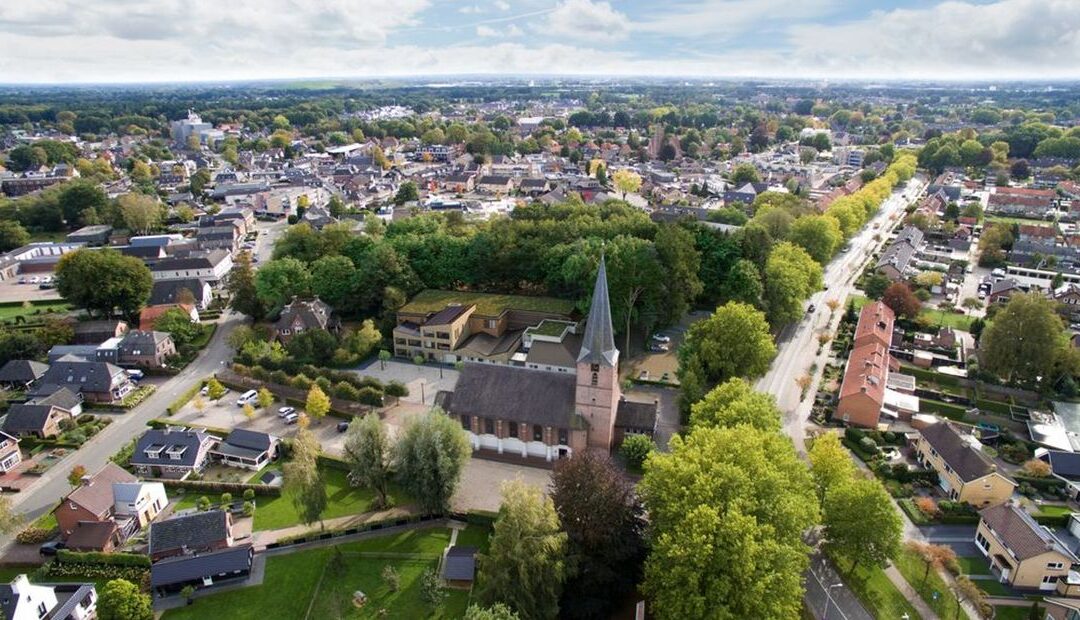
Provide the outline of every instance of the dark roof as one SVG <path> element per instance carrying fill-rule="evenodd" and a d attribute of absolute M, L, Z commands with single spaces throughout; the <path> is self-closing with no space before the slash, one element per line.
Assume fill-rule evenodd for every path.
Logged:
<path fill-rule="evenodd" d="M 312 300 L 298 300 L 294 299 L 282 309 L 280 316 L 275 325 L 277 330 L 289 329 L 298 316 L 305 329 L 327 329 L 334 326 L 335 322 L 332 317 L 332 310 L 326 303 L 317 298 Z"/>
<path fill-rule="evenodd" d="M 149 429 L 139 439 L 130 462 L 136 465 L 163 465 L 177 467 L 192 467 L 196 465 L 200 446 L 205 441 L 212 441 L 213 437 L 201 431 L 160 429 Z M 156 457 L 149 457 L 146 452 L 147 448 L 161 446 Z M 170 449 L 182 450 L 179 459 L 171 459 L 168 453 Z"/>
<path fill-rule="evenodd" d="M 48 405 L 30 404 L 14 404 L 9 409 L 4 420 L 3 428 L 4 432 L 15 435 L 24 432 L 36 431 L 41 433 L 54 407 Z"/>
<path fill-rule="evenodd" d="M 233 429 L 225 439 L 225 443 L 239 447 L 255 450 L 265 451 L 271 447 L 273 440 L 269 434 L 260 432 L 242 429 Z"/>
<path fill-rule="evenodd" d="M 68 547 L 75 550 L 102 550 L 112 538 L 117 529 L 117 525 L 113 520 L 107 521 L 80 521 L 76 526 L 66 541 Z"/>
<path fill-rule="evenodd" d="M 455 305 L 449 306 L 436 313 L 426 320 L 424 326 L 434 326 L 448 324 L 454 321 L 469 309 L 473 305 Z"/>
<path fill-rule="evenodd" d="M 41 380 L 45 383 L 52 383 L 85 392 L 109 392 L 114 385 L 119 385 L 129 380 L 123 370 L 116 366 L 105 362 L 93 361 L 66 360 L 62 359 L 54 362 Z"/>
<path fill-rule="evenodd" d="M 82 507 L 91 513 L 98 515 L 105 515 L 111 510 L 115 502 L 113 485 L 117 483 L 138 483 L 136 477 L 116 464 L 109 462 L 86 481 L 81 483 L 64 498 L 64 499 Z"/>
<path fill-rule="evenodd" d="M 969 445 L 955 428 L 949 422 L 939 422 L 921 430 L 922 437 L 939 453 L 941 457 L 958 475 L 965 482 L 969 482 L 998 470 L 990 459 L 979 450 Z"/>
<path fill-rule="evenodd" d="M 254 552 L 250 543 L 240 546 L 195 556 L 182 556 L 161 560 L 151 566 L 151 586 L 156 587 L 166 586 L 201 580 L 208 577 L 246 571 L 250 571 Z"/>
<path fill-rule="evenodd" d="M 653 431 L 656 425 L 657 413 L 657 404 L 652 402 L 647 403 L 622 400 L 618 405 L 616 416 L 615 427 L 645 431 Z"/>
<path fill-rule="evenodd" d="M 59 386 L 48 384 L 42 384 L 42 390 L 36 390 L 29 395 L 33 397 L 28 403 L 44 405 L 51 405 L 73 412 L 78 405 L 82 402 L 80 397 L 77 393 L 66 387 Z"/>
<path fill-rule="evenodd" d="M 28 383 L 36 380 L 45 374 L 49 367 L 48 365 L 40 362 L 29 360 L 10 360 L 0 368 L 0 382 L 23 383 Z"/>
<path fill-rule="evenodd" d="M 156 349 L 159 344 L 167 340 L 171 340 L 171 335 L 165 332 L 146 330 L 134 330 L 127 333 L 119 344 L 120 352 L 127 353 L 137 348 L 141 350 L 146 347 Z"/>
<path fill-rule="evenodd" d="M 444 579 L 454 581 L 472 581 L 474 578 L 476 565 L 475 558 L 477 551 L 477 547 L 466 547 L 454 545 L 447 550 L 444 563 L 443 574 Z"/>
<path fill-rule="evenodd" d="M 999 540 L 1012 551 L 1019 560 L 1023 561 L 1050 551 L 1055 551 L 1072 558 L 1073 563 L 1077 561 L 1076 557 L 1051 533 L 1039 524 L 1022 508 L 1011 502 L 1007 502 L 981 510 L 979 514 Z"/>
<path fill-rule="evenodd" d="M 186 279 L 155 281 L 152 288 L 150 297 L 147 305 L 159 305 L 177 303 L 177 297 L 182 289 L 186 289 L 192 293 L 197 303 L 202 302 L 204 286 L 208 286 L 196 277 L 191 279 Z"/>
<path fill-rule="evenodd" d="M 458 415 L 464 414 L 518 421 L 555 427 L 571 427 L 575 411 L 574 403 L 576 378 L 575 374 L 538 371 L 502 365 L 466 363 L 460 374 L 454 391 L 445 395 L 443 406 L 447 412 Z"/>
<path fill-rule="evenodd" d="M 606 259 L 602 256 L 600 261 L 596 278 L 592 300 L 577 361 L 583 363 L 600 364 L 611 367 L 617 365 L 618 351 L 615 347 L 607 283 L 606 268 Z"/>
<path fill-rule="evenodd" d="M 1045 456 L 1051 467 L 1054 474 L 1061 477 L 1073 480 L 1080 479 L 1080 454 L 1072 452 L 1068 452 L 1055 450 L 1051 450 Z"/>
<path fill-rule="evenodd" d="M 488 175 L 486 176 L 480 177 L 477 183 L 480 184 L 506 185 L 511 182 L 511 177 L 507 176 L 493 175 Z"/>
<path fill-rule="evenodd" d="M 149 553 L 153 555 L 185 548 L 192 552 L 211 548 L 213 544 L 228 539 L 230 531 L 227 512 L 221 510 L 203 511 L 152 523 L 150 527 L 149 542 Z"/>

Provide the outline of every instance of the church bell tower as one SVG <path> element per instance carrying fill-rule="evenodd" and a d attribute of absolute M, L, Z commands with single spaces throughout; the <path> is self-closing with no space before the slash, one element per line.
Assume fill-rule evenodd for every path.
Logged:
<path fill-rule="evenodd" d="M 613 442 L 616 413 L 621 395 L 618 378 L 618 364 L 619 352 L 615 345 L 607 283 L 605 259 L 602 255 L 597 274 L 590 309 L 576 366 L 575 410 L 589 423 L 587 447 L 610 450 Z"/>

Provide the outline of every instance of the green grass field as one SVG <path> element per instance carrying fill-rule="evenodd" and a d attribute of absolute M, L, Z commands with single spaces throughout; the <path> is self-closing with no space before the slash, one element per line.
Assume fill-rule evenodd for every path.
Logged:
<path fill-rule="evenodd" d="M 9 320 L 20 316 L 29 317 L 47 313 L 65 313 L 71 310 L 71 306 L 63 300 L 45 300 L 41 301 L 32 302 L 30 307 L 27 307 L 22 304 L 0 305 L 0 320 Z"/>
<path fill-rule="evenodd" d="M 995 606 L 995 620 L 1026 620 L 1031 617 L 1031 604 L 1023 606 Z M 1045 617 L 1045 609 L 1040 606 L 1044 613 L 1040 613 L 1037 617 Z"/>
<path fill-rule="evenodd" d="M 942 577 L 932 569 L 927 574 L 925 565 L 916 554 L 904 549 L 894 564 L 908 582 L 919 594 L 922 599 L 941 617 L 951 617 L 957 610 L 957 599 Z"/>
<path fill-rule="evenodd" d="M 327 487 L 328 505 L 322 516 L 325 519 L 356 515 L 371 511 L 371 505 L 375 495 L 371 490 L 350 487 L 344 471 L 323 467 L 322 472 Z M 257 496 L 253 528 L 257 530 L 274 530 L 297 525 L 302 523 L 300 516 L 290 498 L 283 495 L 279 497 L 265 496 Z M 176 510 L 180 510 L 194 507 L 198 498 L 203 494 L 190 490 L 184 496 L 177 500 Z M 395 506 L 408 503 L 408 498 L 395 487 L 391 487 L 390 497 Z M 219 499 L 220 494 L 205 494 L 213 503 Z"/>
<path fill-rule="evenodd" d="M 916 618 L 920 617 L 918 613 L 886 576 L 883 569 L 879 567 L 858 566 L 849 579 L 847 572 L 851 562 L 843 558 L 834 557 L 837 567 L 845 576 L 844 580 L 860 600 L 876 618 L 899 618 L 906 614 L 910 618 Z"/>
<path fill-rule="evenodd" d="M 958 557 L 957 560 L 960 566 L 961 572 L 966 575 L 990 575 L 991 573 L 987 560 L 981 556 L 975 557 Z"/>
<path fill-rule="evenodd" d="M 426 570 L 435 570 L 438 556 L 449 542 L 451 531 L 447 528 L 424 529 L 272 557 L 267 560 L 264 584 L 198 599 L 192 605 L 166 612 L 164 618 L 171 620 L 218 618 L 264 620 L 268 618 L 461 618 L 470 597 L 467 592 L 450 590 L 444 603 L 435 610 L 426 605 L 420 595 L 420 580 Z M 387 565 L 395 567 L 400 579 L 400 588 L 391 593 L 382 579 L 382 571 Z M 368 603 L 360 609 L 352 605 L 352 594 L 359 589 L 368 596 Z M 461 533 L 474 540 L 485 537 L 488 530 L 474 526 Z M 395 558 L 360 556 L 372 553 L 418 554 L 414 557 Z M 337 569 L 332 560 L 336 549 L 342 553 L 342 562 Z"/>
<path fill-rule="evenodd" d="M 408 313 L 425 313 L 441 311 L 450 303 L 477 305 L 477 313 L 484 315 L 497 315 L 507 309 L 547 312 L 569 315 L 576 305 L 573 301 L 547 297 L 538 297 L 506 294 L 448 291 L 428 289 L 419 293 L 398 311 Z"/>

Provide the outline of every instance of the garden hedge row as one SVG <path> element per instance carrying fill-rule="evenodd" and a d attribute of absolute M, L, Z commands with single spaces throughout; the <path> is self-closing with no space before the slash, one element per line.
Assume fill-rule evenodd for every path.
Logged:
<path fill-rule="evenodd" d="M 217 494 L 225 492 L 242 494 L 245 490 L 252 489 L 258 495 L 264 495 L 277 497 L 281 495 L 281 487 L 258 484 L 210 481 L 188 480 L 155 479 L 152 481 L 161 482 L 166 487 L 190 489 L 201 494 L 212 493 Z"/>
<path fill-rule="evenodd" d="M 181 409 L 201 391 L 206 382 L 204 379 L 184 392 L 166 408 L 166 414 L 171 416 L 178 412 Z"/>
<path fill-rule="evenodd" d="M 149 568 L 151 564 L 150 558 L 146 555 L 115 552 L 110 553 L 98 552 L 78 552 L 65 549 L 60 549 L 57 554 L 57 562 L 64 564 L 71 563 L 116 566 L 132 566 Z"/>

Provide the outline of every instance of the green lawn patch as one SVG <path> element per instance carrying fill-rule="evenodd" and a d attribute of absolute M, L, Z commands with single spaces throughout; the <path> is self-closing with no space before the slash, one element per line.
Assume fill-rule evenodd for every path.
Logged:
<path fill-rule="evenodd" d="M 924 308 L 919 316 L 925 317 L 934 325 L 945 326 L 964 331 L 970 331 L 970 325 L 974 318 L 966 314 L 951 312 L 947 312 L 936 309 Z"/>
<path fill-rule="evenodd" d="M 860 310 L 869 300 L 866 296 L 862 295 L 852 295 L 848 297 L 848 303 L 853 304 L 856 310 Z"/>
<path fill-rule="evenodd" d="M 481 552 L 485 552 L 489 549 L 491 530 L 489 528 L 473 524 L 469 524 L 466 529 L 459 531 L 456 543 L 459 546 L 470 546 L 477 547 Z"/>
<path fill-rule="evenodd" d="M 833 558 L 844 577 L 844 581 L 852 590 L 875 618 L 899 618 L 906 614 L 911 618 L 920 618 L 919 614 L 887 577 L 881 567 L 873 566 L 860 566 L 848 577 L 847 570 L 851 562 L 843 558 L 837 558 L 834 554 Z"/>
<path fill-rule="evenodd" d="M 388 618 L 461 618 L 470 598 L 467 592 L 450 590 L 445 603 L 437 609 L 429 609 L 420 597 L 420 580 L 426 570 L 436 570 L 438 556 L 449 541 L 450 533 L 448 527 L 416 530 L 324 548 L 314 549 L 268 558 L 264 582 L 260 585 L 197 599 L 192 605 L 168 611 L 164 616 L 167 620 L 199 620 L 210 617 L 234 620 L 278 618 L 375 618 L 383 608 Z M 400 578 L 400 589 L 391 593 L 380 576 L 386 566 L 393 566 Z M 419 553 L 425 557 L 397 558 L 363 557 L 359 554 L 372 552 Z M 352 595 L 358 589 L 368 595 L 368 603 L 362 608 L 353 608 Z M 331 562 L 337 548 L 344 556 L 340 571 L 335 573 Z"/>
<path fill-rule="evenodd" d="M 1008 606 L 1003 605 L 994 607 L 995 612 L 994 620 L 1026 620 L 1031 617 L 1031 605 L 1019 606 Z M 1041 613 L 1039 617 L 1044 617 L 1046 613 Z M 1041 605 L 1040 609 L 1046 610 Z"/>
<path fill-rule="evenodd" d="M 1038 507 L 1038 515 L 1047 516 L 1067 516 L 1073 512 L 1068 506 L 1062 505 L 1042 505 Z"/>
<path fill-rule="evenodd" d="M 958 557 L 957 560 L 962 574 L 969 575 L 990 575 L 991 573 L 987 559 L 981 556 L 974 557 Z M 982 583 L 980 580 L 978 583 Z"/>
<path fill-rule="evenodd" d="M 941 617 L 950 617 L 957 612 L 957 599 L 942 577 L 933 568 L 926 574 L 925 565 L 914 553 L 904 549 L 895 561 L 895 565 L 907 581 L 919 594 L 922 599 Z"/>
<path fill-rule="evenodd" d="M 934 413 L 956 420 L 963 421 L 966 414 L 966 409 L 961 406 L 925 398 L 920 398 L 920 411 L 927 413 Z"/>
<path fill-rule="evenodd" d="M 987 594 L 993 596 L 1004 596 L 1008 597 L 1013 595 L 1005 585 L 996 580 L 978 580 L 974 582 Z"/>
<path fill-rule="evenodd" d="M 63 300 L 43 300 L 41 301 L 32 301 L 28 305 L 22 302 L 16 302 L 0 304 L 0 320 L 10 320 L 19 317 L 28 317 L 50 313 L 66 313 L 71 310 L 71 306 Z M 24 285 L 28 287 L 33 285 Z"/>
<path fill-rule="evenodd" d="M 464 305 L 475 304 L 477 314 L 495 316 L 508 309 L 554 313 L 568 315 L 575 309 L 574 301 L 547 297 L 536 297 L 519 295 L 450 291 L 427 289 L 419 293 L 408 303 L 398 311 L 406 313 L 428 313 L 441 311 L 449 304 L 454 303 Z"/>

